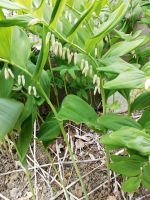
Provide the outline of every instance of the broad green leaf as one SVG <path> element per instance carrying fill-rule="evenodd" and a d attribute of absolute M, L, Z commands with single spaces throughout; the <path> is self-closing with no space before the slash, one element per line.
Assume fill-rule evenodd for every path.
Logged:
<path fill-rule="evenodd" d="M 45 0 L 32 0 L 32 4 L 37 10 L 41 5 L 44 1 L 45 3 Z M 31 0 L 30 0 L 30 1 L 31 1 Z"/>
<path fill-rule="evenodd" d="M 50 24 L 51 27 L 55 29 L 57 25 L 57 23 L 62 14 L 63 11 L 66 3 L 68 1 L 66 0 L 57 0 L 54 8 L 52 14 Z"/>
<path fill-rule="evenodd" d="M 136 111 L 134 110 L 139 110 L 144 109 L 150 106 L 150 93 L 148 92 L 144 92 L 146 93 L 143 93 L 137 97 L 131 105 L 131 112 Z"/>
<path fill-rule="evenodd" d="M 21 128 L 21 132 L 19 136 L 19 138 L 17 142 L 17 148 L 19 155 L 21 161 L 24 161 L 25 157 L 29 147 L 30 141 L 31 143 L 32 136 L 33 126 L 32 119 L 32 115 L 30 115 L 23 123 Z"/>
<path fill-rule="evenodd" d="M 140 175 L 141 171 L 141 167 L 143 164 L 143 162 L 136 160 L 133 159 L 132 161 L 132 158 L 129 158 L 118 162 L 114 162 L 109 165 L 110 169 L 114 171 L 119 174 L 130 177 Z"/>
<path fill-rule="evenodd" d="M 149 121 L 150 123 L 150 107 L 149 107 L 146 109 L 145 110 L 141 117 L 138 121 L 144 128 Z"/>
<path fill-rule="evenodd" d="M 25 32 L 20 29 L 16 27 L 10 27 L 8 28 L 0 28 L 0 39 L 1 37 L 0 44 L 0 59 L 4 60 L 7 62 L 11 63 L 12 65 L 14 64 L 20 67 L 25 69 L 27 65 L 27 63 L 30 53 L 30 42 L 28 37 Z"/>
<path fill-rule="evenodd" d="M 109 135 L 102 136 L 101 142 L 106 145 L 111 147 L 118 148 L 126 148 L 137 151 L 142 155 L 146 155 L 145 156 L 150 154 L 150 136 L 146 134 L 144 130 L 142 131 L 134 128 L 124 127 L 113 133 Z"/>
<path fill-rule="evenodd" d="M 18 3 L 9 1 L 10 0 L 0 0 L 0 8 L 5 8 L 11 10 L 15 10 L 26 9 L 26 7 Z"/>
<path fill-rule="evenodd" d="M 125 1 L 127 2 L 122 3 L 120 7 L 113 12 L 109 17 L 107 21 L 103 23 L 100 29 L 100 32 L 96 35 L 87 41 L 87 42 L 85 46 L 86 51 L 90 52 L 93 47 L 109 33 L 109 32 L 113 30 L 113 28 L 117 26 L 120 21 L 125 15 L 128 9 L 130 2 L 129 0 Z"/>
<path fill-rule="evenodd" d="M 142 178 L 142 182 L 144 186 L 145 187 L 149 189 L 150 189 L 150 177 L 149 179 L 150 175 L 150 164 L 148 164 L 144 167 L 143 171 L 144 171 Z"/>
<path fill-rule="evenodd" d="M 128 63 L 123 60 L 119 60 L 119 61 L 114 62 L 104 67 L 99 67 L 99 69 L 97 70 L 101 71 L 115 73 L 119 74 L 125 71 L 130 70 L 137 70 L 137 68 L 133 65 Z"/>
<path fill-rule="evenodd" d="M 34 97 L 29 95 L 27 98 L 26 102 L 25 103 L 24 108 L 15 126 L 15 129 L 20 130 L 22 124 L 32 113 L 32 117 L 34 121 L 35 120 L 34 118 L 36 117 L 34 117 L 36 114 L 35 115 L 36 111 L 36 105 Z"/>
<path fill-rule="evenodd" d="M 108 52 L 103 56 L 105 57 L 111 57 L 116 56 L 114 57 L 118 56 L 119 57 L 124 55 L 130 52 L 136 48 L 146 43 L 147 41 L 148 43 L 149 37 L 144 37 L 131 41 L 127 42 L 129 41 L 125 41 L 117 43 L 116 43 L 113 45 L 112 46 Z"/>
<path fill-rule="evenodd" d="M 94 127 L 98 117 L 96 113 L 93 108 L 89 105 L 83 100 L 77 96 L 73 95 L 68 95 L 64 100 L 62 104 L 61 108 L 58 114 L 58 118 L 63 121 L 64 120 L 70 120 L 78 124 L 83 123 L 90 127 Z"/>
<path fill-rule="evenodd" d="M 10 78 L 7 80 L 5 79 L 4 74 L 4 67 L 2 71 L 0 71 L 0 85 L 3 87 L 0 87 L 0 97 L 10 97 L 13 87 L 14 80 L 12 79 L 14 78 Z"/>
<path fill-rule="evenodd" d="M 141 180 L 139 176 L 135 177 L 132 177 L 127 180 L 128 181 L 123 182 L 122 187 L 123 191 L 126 192 L 132 193 L 137 191 L 137 190 L 140 186 Z"/>
<path fill-rule="evenodd" d="M 5 18 L 5 16 L 1 8 L 0 11 L 0 20 L 4 20 Z"/>
<path fill-rule="evenodd" d="M 37 136 L 38 136 L 38 139 L 43 142 L 51 141 L 57 138 L 59 135 L 61 131 L 60 130 L 59 122 L 57 121 L 53 115 L 49 115 L 41 126 L 41 127 Z"/>
<path fill-rule="evenodd" d="M 25 9 L 32 10 L 32 0 L 15 0 L 15 1 L 25 7 L 27 8 Z M 34 1 L 35 1 L 36 0 L 34 0 Z"/>
<path fill-rule="evenodd" d="M 0 140 L 4 138 L 6 134 L 8 134 L 14 127 L 23 109 L 23 104 L 12 99 L 0 98 Z"/>
<path fill-rule="evenodd" d="M 105 82 L 104 88 L 107 89 L 127 89 L 144 88 L 144 84 L 146 80 L 144 72 L 143 72 L 139 70 L 135 70 L 133 71 L 127 71 L 122 73 L 115 79 L 106 83 Z"/>
<path fill-rule="evenodd" d="M 17 26 L 26 27 L 31 20 L 34 19 L 32 16 L 33 15 L 27 14 L 23 15 L 18 15 L 10 17 L 8 17 L 5 19 L 0 21 L 0 27 L 4 27 Z"/>
<path fill-rule="evenodd" d="M 75 34 L 76 34 L 80 27 L 83 23 L 85 21 L 86 17 L 90 15 L 93 10 L 94 5 L 98 2 L 95 1 L 82 15 L 80 18 L 72 28 L 69 33 L 68 36 L 68 40 L 71 41 L 72 41 Z"/>
<path fill-rule="evenodd" d="M 108 114 L 102 116 L 98 118 L 97 123 L 102 127 L 104 128 L 102 129 L 107 129 L 114 130 L 114 131 L 119 129 L 123 127 L 124 126 L 135 127 L 133 128 L 141 129 L 142 127 L 135 121 L 129 117 L 128 116 L 124 116 L 115 114 L 110 114 L 112 113 Z"/>

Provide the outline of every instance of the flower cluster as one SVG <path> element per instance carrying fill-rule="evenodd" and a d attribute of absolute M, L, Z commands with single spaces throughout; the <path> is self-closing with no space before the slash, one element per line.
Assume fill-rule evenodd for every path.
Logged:
<path fill-rule="evenodd" d="M 11 69 L 9 68 L 5 68 L 4 71 L 4 76 L 7 81 L 10 77 L 14 79 L 14 75 Z"/>
<path fill-rule="evenodd" d="M 18 75 L 18 83 L 19 87 L 20 85 L 25 86 L 25 76 L 23 75 Z"/>
<path fill-rule="evenodd" d="M 84 76 L 86 77 L 89 72 L 92 77 L 93 72 L 92 65 L 89 65 L 89 62 L 87 60 L 83 59 L 81 61 L 80 67 L 82 71 L 82 74 L 86 75 Z"/>
<path fill-rule="evenodd" d="M 31 95 L 33 94 L 36 98 L 37 94 L 37 91 L 35 86 L 29 86 L 28 89 L 28 94 Z"/>
<path fill-rule="evenodd" d="M 98 92 L 100 95 L 100 77 L 99 77 L 95 74 L 93 78 L 93 84 L 95 85 L 94 94 L 94 95 Z"/>

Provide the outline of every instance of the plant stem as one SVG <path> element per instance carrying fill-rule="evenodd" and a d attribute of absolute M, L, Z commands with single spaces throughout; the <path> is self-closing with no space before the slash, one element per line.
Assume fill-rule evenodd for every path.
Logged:
<path fill-rule="evenodd" d="M 31 178 L 29 171 L 26 167 L 25 169 L 25 173 L 28 180 L 30 190 L 33 196 L 32 197 L 33 200 L 36 200 L 36 198 L 35 194 L 34 189 Z"/>
<path fill-rule="evenodd" d="M 53 87 L 55 96 L 56 98 L 58 108 L 59 107 L 59 103 L 58 92 L 56 84 L 55 85 L 54 73 L 53 73 L 51 61 L 49 56 L 48 55 L 48 60 L 50 69 L 52 76 L 54 86 Z"/>
<path fill-rule="evenodd" d="M 61 177 L 60 176 L 60 175 L 57 170 L 57 169 L 54 164 L 53 161 L 53 160 L 47 149 L 47 148 L 44 147 L 44 149 L 50 162 L 51 163 L 53 168 L 59 179 L 61 184 L 62 184 L 63 188 L 65 192 L 65 194 L 66 200 L 69 200 L 68 192 L 67 191 L 63 181 Z"/>
<path fill-rule="evenodd" d="M 104 87 L 104 80 L 102 76 L 100 78 L 100 86 L 102 101 L 103 111 L 103 115 L 107 114 L 106 113 L 106 100 L 104 88 L 103 85 Z"/>
<path fill-rule="evenodd" d="M 106 108 L 106 99 L 104 87 L 104 80 L 102 76 L 101 75 L 100 83 L 102 99 L 103 113 L 103 115 L 105 115 L 107 111 Z M 108 188 L 110 188 L 110 180 L 111 180 L 109 167 L 110 159 L 110 154 L 109 150 L 107 146 L 105 146 L 106 158 L 107 171 L 108 177 Z M 106 135 L 106 132 L 105 133 Z"/>
<path fill-rule="evenodd" d="M 64 140 L 67 145 L 69 153 L 75 169 L 80 181 L 82 189 L 84 193 L 85 197 L 86 200 L 88 200 L 88 197 L 85 186 L 83 181 L 79 170 L 75 160 L 74 157 L 73 153 L 70 146 L 66 133 L 63 126 L 63 122 L 59 122 L 59 125 L 64 138 Z M 45 93 L 43 89 L 38 82 L 39 91 L 40 90 L 43 96 L 47 102 L 54 114 L 57 120 L 59 121 L 57 112 L 54 106 L 53 105 L 50 100 Z"/>

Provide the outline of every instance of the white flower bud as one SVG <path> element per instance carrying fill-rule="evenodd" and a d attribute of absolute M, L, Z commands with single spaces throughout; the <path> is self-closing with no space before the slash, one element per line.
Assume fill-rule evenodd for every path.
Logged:
<path fill-rule="evenodd" d="M 93 72 L 92 65 L 90 65 L 90 74 L 92 77 Z"/>
<path fill-rule="evenodd" d="M 28 94 L 31 95 L 32 90 L 32 86 L 29 86 L 28 89 Z"/>
<path fill-rule="evenodd" d="M 64 61 L 66 57 L 66 53 L 67 49 L 65 46 L 62 51 L 62 58 Z"/>
<path fill-rule="evenodd" d="M 78 64 L 77 63 L 77 53 L 75 51 L 74 56 L 74 65 Z"/>
<path fill-rule="evenodd" d="M 145 90 L 149 91 L 150 89 L 150 79 L 147 79 L 145 82 Z"/>
<path fill-rule="evenodd" d="M 33 19 L 28 23 L 28 26 L 32 26 L 37 24 L 40 23 L 40 20 L 37 18 Z"/>
<path fill-rule="evenodd" d="M 100 78 L 98 76 L 96 81 L 97 87 L 100 87 Z"/>
<path fill-rule="evenodd" d="M 67 60 L 71 59 L 70 58 L 70 51 L 68 47 L 67 49 Z"/>
<path fill-rule="evenodd" d="M 22 80 L 21 75 L 18 75 L 18 84 L 20 87 Z"/>
<path fill-rule="evenodd" d="M 36 87 L 34 86 L 32 87 L 34 96 L 36 97 L 37 95 Z"/>
<path fill-rule="evenodd" d="M 58 41 L 56 41 L 53 49 L 55 55 L 58 55 L 58 50 L 59 48 Z"/>
<path fill-rule="evenodd" d="M 81 65 L 80 66 L 81 70 L 83 70 L 85 62 L 85 60 L 83 58 L 81 61 Z"/>
<path fill-rule="evenodd" d="M 78 19 L 79 18 L 75 18 L 74 23 L 75 25 L 77 23 Z"/>
<path fill-rule="evenodd" d="M 97 85 L 94 90 L 94 97 L 96 94 L 98 89 Z"/>
<path fill-rule="evenodd" d="M 21 77 L 22 85 L 25 86 L 25 76 L 23 74 Z"/>
<path fill-rule="evenodd" d="M 95 84 L 97 80 L 97 75 L 95 74 L 93 78 L 93 84 Z"/>
<path fill-rule="evenodd" d="M 59 53 L 59 55 L 61 58 L 63 53 L 61 52 L 63 52 L 62 45 L 60 42 L 58 45 L 59 51 L 58 49 Z"/>
<path fill-rule="evenodd" d="M 46 45 L 48 45 L 51 35 L 51 33 L 49 31 L 46 36 Z"/>
<path fill-rule="evenodd" d="M 72 60 L 73 54 L 74 56 L 73 51 L 69 56 L 68 60 L 68 64 L 70 64 Z"/>
<path fill-rule="evenodd" d="M 68 11 L 69 10 L 65 11 L 65 18 L 68 19 Z"/>
<path fill-rule="evenodd" d="M 98 55 L 98 50 L 99 49 L 95 48 L 95 57 L 99 56 Z"/>
<path fill-rule="evenodd" d="M 8 80 L 10 76 L 10 75 L 7 68 L 5 68 L 4 71 L 4 76 L 6 80 Z"/>
<path fill-rule="evenodd" d="M 69 22 L 72 23 L 72 16 L 70 12 L 68 18 L 69 18 Z"/>
<path fill-rule="evenodd" d="M 55 44 L 55 37 L 53 33 L 51 36 L 51 40 L 52 46 L 53 48 Z"/>
<path fill-rule="evenodd" d="M 8 68 L 8 72 L 10 76 L 14 79 L 15 78 L 13 73 L 11 69 Z"/>

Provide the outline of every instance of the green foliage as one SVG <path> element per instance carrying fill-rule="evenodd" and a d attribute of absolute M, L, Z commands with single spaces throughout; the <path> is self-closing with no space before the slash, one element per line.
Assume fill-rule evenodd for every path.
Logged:
<path fill-rule="evenodd" d="M 150 154 L 150 101 L 149 88 L 150 66 L 148 58 L 149 54 L 149 43 L 150 37 L 145 35 L 141 37 L 141 31 L 135 30 L 135 25 L 141 12 L 145 13 L 142 22 L 149 26 L 149 3 L 140 1 L 119 1 L 115 4 L 106 0 L 90 2 L 92 1 L 54 0 L 50 1 L 34 0 L 16 0 L 12 1 L 6 0 L 0 0 L 0 83 L 3 87 L 0 88 L 0 137 L 1 140 L 15 128 L 19 135 L 15 145 L 20 160 L 25 166 L 28 147 L 32 140 L 33 125 L 35 120 L 42 119 L 42 123 L 38 135 L 38 140 L 42 142 L 45 147 L 54 140 L 55 140 L 63 129 L 62 124 L 69 120 L 78 124 L 82 123 L 95 130 L 105 134 L 100 141 L 111 149 L 125 148 L 128 151 L 126 156 L 112 157 L 112 161 L 110 164 L 110 169 L 124 176 L 130 177 L 123 183 L 122 187 L 125 192 L 135 192 L 139 187 L 141 182 L 146 188 L 150 188 L 149 177 L 149 169 L 148 158 Z M 111 113 L 107 113 L 108 109 L 107 101 L 108 97 L 113 95 L 117 91 L 128 101 L 128 115 L 132 114 L 135 110 L 145 110 L 138 121 L 133 120 L 130 116 L 126 116 Z M 91 105 L 93 101 L 93 96 L 98 93 L 101 95 L 102 101 L 103 113 L 99 116 L 90 104 L 74 94 L 76 94 L 88 100 L 90 96 Z M 52 103 L 53 92 L 56 97 L 58 106 L 60 106 L 58 89 L 61 88 L 65 90 L 66 95 L 58 112 Z M 49 113 L 46 117 L 42 118 L 39 107 L 45 102 L 49 105 L 53 114 Z M 135 89 L 146 89 L 147 91 L 140 94 L 131 104 L 131 99 L 130 92 Z M 15 11 L 15 16 L 5 16 L 3 8 L 7 10 Z M 40 46 L 40 51 L 36 54 L 36 42 Z M 38 37 L 38 42 L 33 41 L 32 34 Z M 117 109 L 116 102 L 113 102 L 114 109 Z M 53 58 L 56 63 L 53 66 Z M 111 133 L 107 134 L 111 129 Z M 134 152 L 134 155 L 129 152 Z"/>

